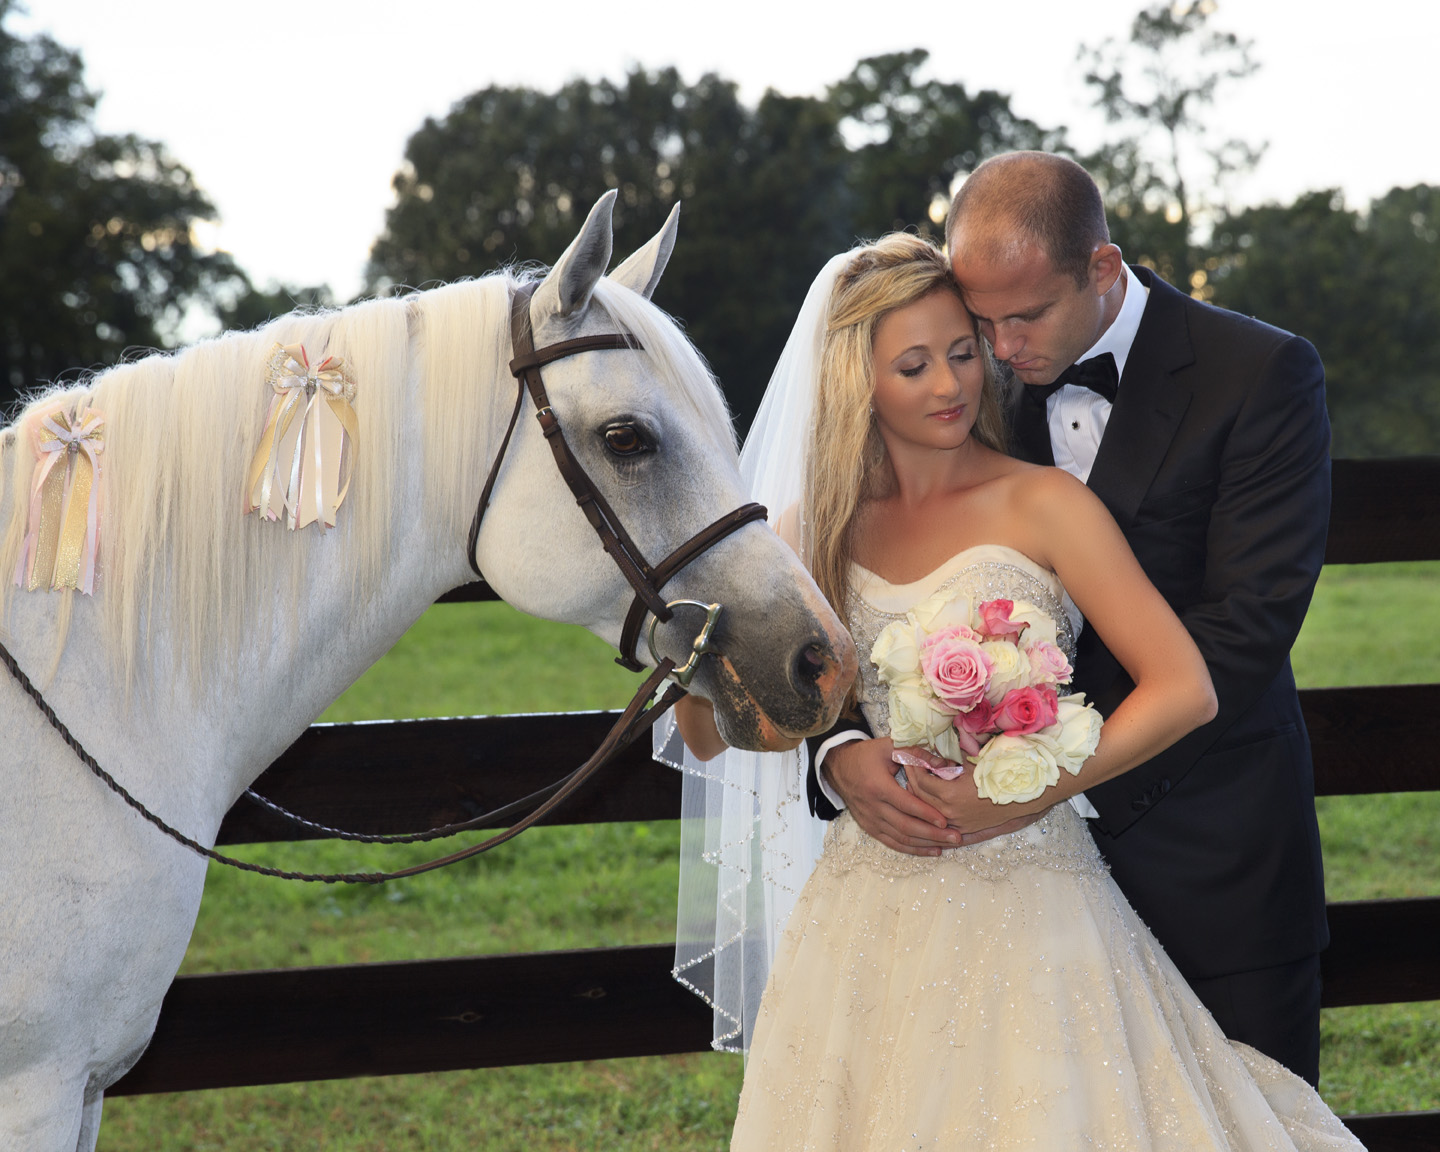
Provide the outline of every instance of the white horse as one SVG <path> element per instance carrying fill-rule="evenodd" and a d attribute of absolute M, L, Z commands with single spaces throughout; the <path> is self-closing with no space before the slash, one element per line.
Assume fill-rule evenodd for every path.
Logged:
<path fill-rule="evenodd" d="M 10 588 L 24 533 L 34 458 L 22 418 L 0 435 L 3 641 L 68 727 L 104 767 L 165 822 L 208 845 L 242 790 L 442 593 L 473 578 L 464 544 L 472 513 L 514 401 L 508 316 L 517 278 L 503 274 L 326 313 L 283 317 L 262 328 L 110 369 L 68 391 L 105 417 L 100 571 L 95 596 Z M 0 1150 L 84 1152 L 95 1147 L 103 1093 L 141 1055 L 193 930 L 206 862 L 145 822 L 78 761 L 6 672 L 0 671 Z M 545 367 L 550 400 L 571 445 L 643 552 L 654 561 L 744 500 L 727 410 L 702 361 L 673 324 L 648 301 L 674 243 L 675 213 L 658 236 L 608 276 L 613 193 L 602 199 L 529 304 L 537 346 L 596 332 L 631 332 L 644 350 L 589 351 Z M 736 746 L 768 746 L 832 724 L 856 661 L 848 636 L 792 554 L 765 525 L 749 523 L 671 580 L 664 596 L 723 603 L 715 655 L 700 660 L 691 690 L 714 701 L 721 729 Z M 474 557 L 493 588 L 515 607 L 617 640 L 633 594 L 566 490 L 535 420 L 521 417 L 480 532 Z M 354 480 L 334 528 L 293 530 L 242 512 L 246 468 L 266 420 L 265 361 L 273 344 L 303 343 L 311 358 L 342 356 L 356 380 L 359 424 Z M 682 663 L 692 641 L 676 617 L 658 631 L 658 650 Z"/>

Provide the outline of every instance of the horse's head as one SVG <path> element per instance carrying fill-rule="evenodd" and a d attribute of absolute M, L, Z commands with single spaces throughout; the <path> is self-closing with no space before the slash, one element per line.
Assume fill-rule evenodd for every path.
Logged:
<path fill-rule="evenodd" d="M 702 359 L 670 319 L 648 302 L 673 247 L 679 206 L 656 237 L 605 278 L 612 247 L 612 192 L 596 205 L 576 239 L 533 293 L 528 312 L 536 350 L 596 334 L 628 333 L 642 347 L 583 350 L 544 365 L 544 388 L 565 443 L 644 558 L 654 566 L 717 519 L 745 503 L 729 413 Z M 849 636 L 792 551 L 763 523 L 751 522 L 714 544 L 665 583 L 660 599 L 675 604 L 672 618 L 653 628 L 653 651 L 685 665 L 708 614 L 699 604 L 722 606 L 710 637 L 711 653 L 698 659 L 690 689 L 714 703 L 720 732 L 733 747 L 769 749 L 833 724 L 857 665 Z M 537 615 L 581 624 L 619 645 L 635 593 L 605 549 L 564 479 L 527 398 L 481 523 L 474 556 L 489 583 L 512 605 Z M 636 655 L 651 663 L 652 615 L 646 612 Z"/>

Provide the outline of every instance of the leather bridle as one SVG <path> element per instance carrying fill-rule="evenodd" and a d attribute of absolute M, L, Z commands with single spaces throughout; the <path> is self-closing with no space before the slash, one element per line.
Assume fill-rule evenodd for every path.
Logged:
<path fill-rule="evenodd" d="M 676 605 L 689 604 L 707 609 L 707 618 L 686 665 L 671 674 L 680 686 L 687 686 L 702 655 L 709 650 L 709 638 L 723 606 L 687 600 L 665 601 L 659 592 L 670 579 L 714 545 L 748 523 L 766 518 L 766 509 L 758 503 L 746 503 L 699 531 L 656 565 L 649 564 L 616 513 L 573 454 L 549 401 L 541 375 L 541 367 L 582 352 L 620 349 L 643 350 L 638 338 L 628 334 L 599 334 L 562 341 L 535 350 L 529 303 L 538 284 L 532 282 L 520 287 L 511 304 L 511 333 L 514 356 L 508 367 L 518 381 L 516 400 L 507 430 L 484 485 L 468 535 L 467 558 L 476 575 L 484 579 L 476 557 L 479 530 L 528 391 L 560 473 L 601 542 L 636 593 L 622 628 L 617 663 L 636 673 L 645 667 L 636 657 L 636 647 L 646 612 L 655 617 L 649 634 L 652 657 L 659 659 L 654 649 L 654 623 L 669 623 Z"/>

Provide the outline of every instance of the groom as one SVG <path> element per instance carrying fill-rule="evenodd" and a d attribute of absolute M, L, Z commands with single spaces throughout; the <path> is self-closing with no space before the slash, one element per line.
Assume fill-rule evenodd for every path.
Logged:
<path fill-rule="evenodd" d="M 1329 943 L 1309 747 L 1288 658 L 1322 563 L 1329 508 L 1329 434 L 1320 361 L 1310 343 L 1263 323 L 1196 302 L 1143 267 L 1127 267 L 1109 237 L 1100 195 L 1089 175 L 1069 159 L 1042 153 L 1012 153 L 980 164 L 954 197 L 948 228 L 949 251 L 967 305 L 1019 384 L 1011 407 L 1013 451 L 1034 462 L 1062 467 L 1087 482 L 1115 517 L 1145 571 L 1184 622 L 1208 664 L 1220 704 L 1217 718 L 1152 760 L 1089 790 L 1079 802 L 1115 880 L 1227 1034 L 1275 1057 L 1314 1085 L 1318 1080 L 1319 952 Z M 909 793 L 895 783 L 886 742 L 828 744 L 820 771 L 826 795 L 848 805 L 860 826 L 901 851 L 924 853 L 984 835 L 1002 814 L 1016 827 L 1056 798 L 997 809 L 978 797 L 967 773 L 950 783 L 920 772 Z M 1087 629 L 1079 637 L 1075 686 L 1108 715 L 1134 686 L 1102 643 Z M 834 814 L 822 796 L 816 814 Z"/>

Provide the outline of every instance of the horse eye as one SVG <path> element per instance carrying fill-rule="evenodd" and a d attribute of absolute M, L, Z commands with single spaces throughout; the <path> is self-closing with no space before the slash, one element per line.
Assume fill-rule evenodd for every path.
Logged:
<path fill-rule="evenodd" d="M 646 451 L 646 445 L 638 429 L 633 424 L 615 424 L 604 430 L 604 436 L 607 447 L 614 454 L 620 456 L 633 456 Z"/>

